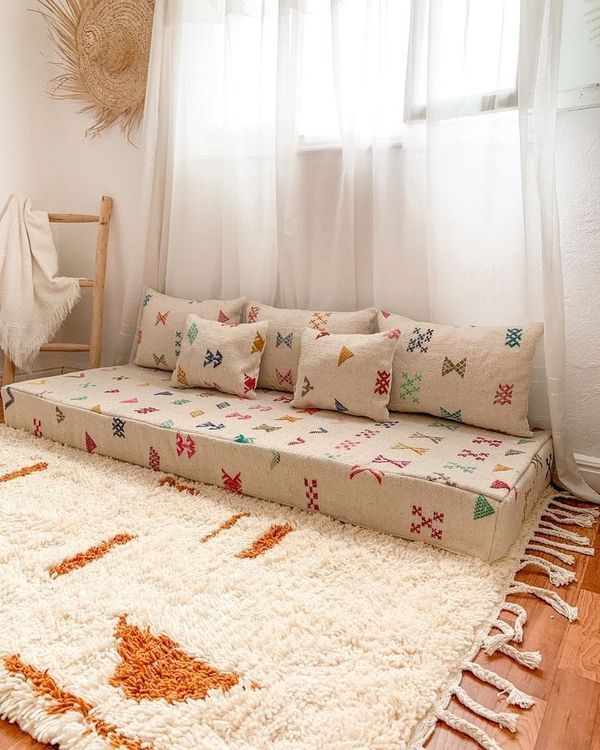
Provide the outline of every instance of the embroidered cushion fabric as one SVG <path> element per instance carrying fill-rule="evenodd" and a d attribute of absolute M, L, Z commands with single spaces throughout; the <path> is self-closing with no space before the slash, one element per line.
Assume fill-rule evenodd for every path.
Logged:
<path fill-rule="evenodd" d="M 274 391 L 258 391 L 256 401 L 200 389 L 178 390 L 170 387 L 171 373 L 129 365 L 104 368 L 11 384 L 3 389 L 6 424 L 89 452 L 107 455 L 157 470 L 157 483 L 166 472 L 316 512 L 321 512 L 346 521 L 489 560 L 504 555 L 547 484 L 552 464 L 552 442 L 549 433 L 537 430 L 531 438 L 519 438 L 421 414 L 392 414 L 385 423 L 319 409 L 298 410 L 290 406 L 292 395 Z"/>
<path fill-rule="evenodd" d="M 352 312 L 328 312 L 291 309 L 282 309 L 250 301 L 246 311 L 246 322 L 266 320 L 270 323 L 260 371 L 259 387 L 263 388 L 293 392 L 297 376 L 298 363 L 300 356 L 300 341 L 302 333 L 305 328 L 332 333 L 358 333 L 367 334 L 372 332 L 377 311 L 373 308 Z"/>
<path fill-rule="evenodd" d="M 260 363 L 265 344 L 265 335 L 268 328 L 268 322 L 249 324 L 230 324 L 206 320 L 190 313 L 187 318 L 180 354 L 171 378 L 171 385 L 178 387 L 194 387 L 213 388 L 222 392 L 250 398 L 256 398 L 255 390 L 257 385 Z"/>
<path fill-rule="evenodd" d="M 389 407 L 391 411 L 408 412 L 422 412 L 518 436 L 529 437 L 531 432 L 527 417 L 535 348 L 544 331 L 541 323 L 511 327 L 481 327 L 471 326 L 457 327 L 416 321 L 399 315 L 380 312 L 378 318 L 379 330 L 401 329 L 393 362 L 393 376 Z"/>
<path fill-rule="evenodd" d="M 395 346 L 395 338 L 388 332 L 376 334 L 331 334 L 307 329 L 302 333 L 300 361 L 292 405 L 299 408 L 323 408 L 365 417 L 378 421 L 385 421 L 389 418 L 388 407 L 392 362 Z"/>
<path fill-rule="evenodd" d="M 137 345 L 135 364 L 142 366 L 166 370 L 173 370 L 180 352 L 187 315 L 192 312 L 206 319 L 235 323 L 240 322 L 246 299 L 242 297 L 225 301 L 213 300 L 191 300 L 172 297 L 147 288 L 143 296 L 140 326 L 137 335 Z"/>

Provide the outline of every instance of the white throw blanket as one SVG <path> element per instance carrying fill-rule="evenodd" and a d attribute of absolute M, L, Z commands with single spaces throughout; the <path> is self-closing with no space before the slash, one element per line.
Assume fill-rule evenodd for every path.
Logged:
<path fill-rule="evenodd" d="M 79 279 L 57 277 L 57 254 L 49 224 L 47 213 L 32 210 L 30 200 L 20 195 L 12 195 L 0 219 L 0 349 L 22 369 L 29 369 L 41 346 L 52 339 L 62 323 L 80 297 Z"/>

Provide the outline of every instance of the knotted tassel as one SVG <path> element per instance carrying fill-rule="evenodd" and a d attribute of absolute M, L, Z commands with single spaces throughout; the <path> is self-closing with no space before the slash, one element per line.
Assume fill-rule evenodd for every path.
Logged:
<path fill-rule="evenodd" d="M 463 718 L 457 716 L 446 710 L 438 710 L 436 714 L 438 718 L 452 728 L 466 735 L 475 741 L 486 750 L 502 750 L 498 743 L 494 740 L 482 729 Z"/>
<path fill-rule="evenodd" d="M 523 570 L 527 566 L 532 565 L 541 569 L 547 573 L 550 581 L 553 585 L 558 586 L 566 585 L 575 580 L 575 572 L 569 570 L 538 556 L 525 554 L 522 558 L 517 571 Z"/>
<path fill-rule="evenodd" d="M 558 549 L 571 551 L 580 554 L 585 554 L 590 556 L 594 556 L 594 549 L 590 547 L 587 547 L 564 543 L 553 540 L 533 534 L 531 542 L 543 544 L 547 546 L 556 548 Z M 527 548 L 531 548 L 530 544 Z"/>
<path fill-rule="evenodd" d="M 571 555 L 559 551 L 551 548 L 545 545 L 540 544 L 536 544 L 528 543 L 526 549 L 531 550 L 547 553 L 546 554 L 552 555 L 564 562 L 568 564 L 574 564 L 575 558 Z"/>
<path fill-rule="evenodd" d="M 491 685 L 499 690 L 501 694 L 506 694 L 509 705 L 514 705 L 524 709 L 530 708 L 536 703 L 533 697 L 518 689 L 515 685 L 505 678 L 475 662 L 468 661 L 462 664 L 462 670 L 470 672 L 481 681 Z"/>
<path fill-rule="evenodd" d="M 550 605 L 555 611 L 567 618 L 571 622 L 577 620 L 578 616 L 578 609 L 570 605 L 561 598 L 556 592 L 527 584 L 520 582 L 514 582 L 508 590 L 508 594 L 513 594 L 528 593 L 533 595 Z"/>
<path fill-rule="evenodd" d="M 541 533 L 575 542 L 584 546 L 589 546 L 590 542 L 589 538 L 571 531 L 564 529 L 549 521 L 540 520 L 537 531 Z"/>
<path fill-rule="evenodd" d="M 454 693 L 459 702 L 476 714 L 492 722 L 496 723 L 512 732 L 516 732 L 518 721 L 518 715 L 514 713 L 504 712 L 497 712 L 488 708 L 471 698 L 465 690 L 461 687 L 457 686 Z"/>

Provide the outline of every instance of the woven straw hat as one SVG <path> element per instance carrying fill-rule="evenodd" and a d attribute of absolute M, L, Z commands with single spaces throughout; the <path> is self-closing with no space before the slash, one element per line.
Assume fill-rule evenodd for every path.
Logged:
<path fill-rule="evenodd" d="M 63 72 L 54 78 L 52 96 L 85 102 L 81 111 L 94 117 L 95 123 L 86 131 L 86 135 L 96 135 L 106 128 L 118 122 L 128 138 L 139 124 L 143 113 L 154 7 L 154 0 L 38 0 L 40 11 L 47 23 L 53 40 L 62 59 L 58 64 Z"/>

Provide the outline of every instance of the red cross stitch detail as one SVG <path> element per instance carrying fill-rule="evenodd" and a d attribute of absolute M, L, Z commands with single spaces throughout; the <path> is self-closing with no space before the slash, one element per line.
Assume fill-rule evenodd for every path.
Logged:
<path fill-rule="evenodd" d="M 181 433 L 177 432 L 176 435 L 176 448 L 178 456 L 182 455 L 187 450 L 187 457 L 190 458 L 194 455 L 196 451 L 195 442 L 189 435 L 185 439 Z"/>
<path fill-rule="evenodd" d="M 168 311 L 164 313 L 158 312 L 157 315 L 155 325 L 156 326 L 160 325 L 158 324 L 166 325 L 167 318 L 169 314 L 169 311 Z"/>
<path fill-rule="evenodd" d="M 85 435 L 85 439 L 86 449 L 88 453 L 92 453 L 96 448 L 97 446 L 95 442 L 86 430 Z"/>
<path fill-rule="evenodd" d="M 314 312 L 311 319 L 308 324 L 308 327 L 321 331 L 325 331 L 331 313 L 327 312 Z"/>
<path fill-rule="evenodd" d="M 469 457 L 473 457 L 477 461 L 484 461 L 488 456 L 489 458 L 489 453 L 485 452 L 475 452 L 466 448 L 461 450 L 457 455 L 464 458 Z"/>
<path fill-rule="evenodd" d="M 245 373 L 244 378 L 244 394 L 252 392 L 256 389 L 256 377 L 253 377 Z"/>
<path fill-rule="evenodd" d="M 499 384 L 495 394 L 493 404 L 506 405 L 510 405 L 512 402 L 514 384 Z"/>
<path fill-rule="evenodd" d="M 41 420 L 34 418 L 33 420 L 34 430 L 33 434 L 38 437 L 42 437 L 42 425 Z"/>
<path fill-rule="evenodd" d="M 252 323 L 257 322 L 257 318 L 259 310 L 258 306 L 251 306 L 248 310 L 247 315 L 247 319 L 248 323 Z"/>
<path fill-rule="evenodd" d="M 427 516 L 423 514 L 422 506 L 412 505 L 412 515 L 416 517 L 418 520 L 411 523 L 410 529 L 411 533 L 421 534 L 422 529 L 426 530 L 429 529 L 431 538 L 441 540 L 443 532 L 442 528 L 436 528 L 435 524 L 443 525 L 444 519 L 444 513 L 434 511 L 432 516 Z"/>
<path fill-rule="evenodd" d="M 160 471 L 160 457 L 157 451 L 152 447 L 150 447 L 149 452 L 149 465 L 152 470 L 156 471 Z"/>
<path fill-rule="evenodd" d="M 343 449 L 344 450 L 350 450 L 360 444 L 360 441 L 344 440 L 336 445 L 335 448 L 337 450 Z"/>
<path fill-rule="evenodd" d="M 224 487 L 229 490 L 237 493 L 241 492 L 242 488 L 241 472 L 239 472 L 234 476 L 230 476 L 222 467 L 222 479 Z"/>
<path fill-rule="evenodd" d="M 288 384 L 288 385 L 293 387 L 293 378 L 292 371 L 288 370 L 285 374 L 276 369 L 276 376 L 277 380 L 280 385 Z"/>
<path fill-rule="evenodd" d="M 144 407 L 140 409 L 135 409 L 136 413 L 145 414 L 146 414 L 158 411 L 158 409 L 154 407 Z"/>
<path fill-rule="evenodd" d="M 138 345 L 141 344 L 142 338 L 142 329 L 139 329 L 137 333 L 137 343 Z"/>
<path fill-rule="evenodd" d="M 389 338 L 392 339 L 399 339 L 401 332 L 398 328 L 389 330 L 384 334 Z"/>
<path fill-rule="evenodd" d="M 374 393 L 380 395 L 384 395 L 388 394 L 390 385 L 390 372 L 386 371 L 379 371 L 378 369 L 375 384 Z"/>
<path fill-rule="evenodd" d="M 320 510 L 318 502 L 319 500 L 318 483 L 316 479 L 312 479 L 304 478 L 304 484 L 306 488 L 305 494 L 308 500 L 307 506 L 307 510 L 311 510 L 318 511 Z"/>
<path fill-rule="evenodd" d="M 498 447 L 502 444 L 502 440 L 496 439 L 490 439 L 479 436 L 472 440 L 472 444 L 486 444 L 492 447 Z"/>

